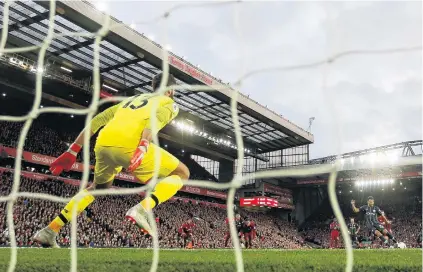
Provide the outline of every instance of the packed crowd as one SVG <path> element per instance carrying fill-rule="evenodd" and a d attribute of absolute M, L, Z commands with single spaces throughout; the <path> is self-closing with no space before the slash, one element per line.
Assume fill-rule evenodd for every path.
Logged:
<path fill-rule="evenodd" d="M 112 196 L 98 197 L 97 201 L 78 219 L 78 245 L 83 246 L 110 247 L 124 246 L 143 247 L 151 247 L 151 240 L 142 235 L 132 226 L 122 221 L 125 211 L 141 200 L 137 195 L 130 196 Z M 155 211 L 159 219 L 160 246 L 171 248 L 180 247 L 181 242 L 178 238 L 178 227 L 192 215 L 201 218 L 194 231 L 197 246 L 205 248 L 220 248 L 224 246 L 225 224 L 226 210 L 179 201 L 172 203 L 166 203 L 158 207 Z M 325 248 L 329 248 L 329 226 L 332 214 L 328 215 L 319 214 L 316 220 L 309 220 L 299 235 L 294 224 L 266 214 L 254 213 L 243 213 L 257 223 L 259 236 L 256 240 L 255 246 L 267 248 L 287 248 L 291 249 L 304 247 L 304 241 L 319 245 Z M 58 213 L 64 204 L 32 199 L 19 199 L 15 206 L 14 215 L 16 229 L 17 241 L 20 246 L 32 246 L 31 238 L 36 231 L 46 225 Z M 417 204 L 413 201 L 402 202 L 410 204 L 405 206 L 387 202 L 383 204 L 383 208 L 393 224 L 393 231 L 398 240 L 404 242 L 410 247 L 418 247 L 417 239 L 421 233 L 421 200 Z M 57 157 L 68 148 L 68 144 L 76 137 L 76 133 L 55 130 L 47 126 L 39 120 L 35 120 L 29 131 L 24 147 L 26 151 Z M 77 188 L 58 181 L 46 181 L 42 182 L 23 178 L 20 190 L 31 192 L 42 192 L 60 196 L 70 197 L 75 193 Z M 17 146 L 20 131 L 23 123 L 11 122 L 0 122 L 0 144 L 12 147 Z M 6 224 L 5 203 L 0 203 L 0 246 L 8 244 L 8 230 Z M 6 195 L 11 187 L 11 179 L 9 175 L 3 175 L 0 180 L 0 195 Z M 59 245 L 69 245 L 70 227 L 65 227 L 59 236 Z M 212 179 L 205 171 L 192 171 L 192 179 Z M 94 163 L 94 152 L 90 152 L 91 163 Z M 193 161 L 191 167 L 197 167 Z M 345 207 L 350 210 L 348 202 Z M 91 149 L 95 141 L 91 141 Z M 209 197 L 206 201 L 213 201 Z M 34 171 L 41 170 L 30 168 Z M 348 213 L 343 212 L 348 218 Z"/>
<path fill-rule="evenodd" d="M 95 202 L 78 218 L 78 245 L 88 247 L 152 247 L 151 239 L 142 235 L 137 228 L 123 220 L 125 212 L 142 198 L 137 195 L 129 195 L 127 196 L 107 196 L 97 197 Z M 192 216 L 199 218 L 193 231 L 195 246 L 201 248 L 224 248 L 224 236 L 227 230 L 225 224 L 226 210 L 213 207 L 207 207 L 189 202 L 179 201 L 163 203 L 154 210 L 158 220 L 160 246 L 166 248 L 179 248 L 183 242 L 178 238 L 178 228 Z M 31 239 L 35 232 L 48 224 L 60 211 L 63 206 L 62 203 L 33 199 L 19 198 L 14 207 L 14 221 L 18 246 L 33 246 Z M 302 248 L 301 238 L 296 233 L 294 225 L 267 214 L 243 212 L 242 216 L 247 216 L 257 224 L 258 237 L 252 245 L 262 248 Z M 19 191 L 45 193 L 59 196 L 70 197 L 75 194 L 77 187 L 55 180 L 40 181 L 22 178 Z M 8 244 L 8 230 L 6 222 L 6 203 L 0 203 L 0 247 Z M 12 177 L 10 173 L 4 172 L 0 180 L 0 196 L 8 195 L 12 186 Z M 59 246 L 70 246 L 70 226 L 65 226 L 58 237 Z"/>
<path fill-rule="evenodd" d="M 24 147 L 25 151 L 56 157 L 58 156 L 68 148 L 68 144 L 72 142 L 78 134 L 55 130 L 36 119 L 31 126 L 26 139 Z M 23 124 L 22 122 L 13 122 L 1 121 L 0 125 L 2 128 L 0 131 L 0 144 L 7 146 L 16 148 L 18 144 L 20 134 Z M 90 161 L 92 165 L 95 161 L 94 152 L 90 152 Z M 91 150 L 93 150 L 94 144 L 94 140 L 90 141 L 91 146 Z M 82 161 L 82 152 L 78 156 L 78 161 Z"/>

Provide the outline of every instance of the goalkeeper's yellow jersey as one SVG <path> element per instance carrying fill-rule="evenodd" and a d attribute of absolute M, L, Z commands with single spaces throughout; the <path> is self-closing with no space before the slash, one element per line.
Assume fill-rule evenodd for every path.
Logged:
<path fill-rule="evenodd" d="M 179 108 L 172 98 L 162 95 L 143 94 L 128 98 L 120 103 L 107 109 L 93 118 L 91 125 L 91 131 L 95 133 L 104 126 L 98 136 L 96 144 L 102 146 L 108 146 L 132 148 L 136 148 L 140 141 L 142 133 L 145 128 L 152 129 L 155 134 L 179 114 Z M 157 108 L 156 115 L 152 114 L 153 104 L 157 102 Z M 155 131 L 154 132 L 152 122 L 156 121 Z"/>

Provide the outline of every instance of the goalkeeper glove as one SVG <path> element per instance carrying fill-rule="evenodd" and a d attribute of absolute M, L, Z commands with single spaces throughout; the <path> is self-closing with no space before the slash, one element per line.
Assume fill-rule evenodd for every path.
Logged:
<path fill-rule="evenodd" d="M 144 139 L 143 138 L 140 142 L 138 147 L 132 157 L 130 161 L 130 164 L 128 168 L 126 169 L 130 172 L 132 172 L 140 166 L 144 157 L 144 156 L 148 149 L 149 143 L 149 141 Z"/>
<path fill-rule="evenodd" d="M 73 143 L 66 152 L 61 155 L 55 160 L 51 163 L 50 167 L 50 171 L 51 171 L 53 175 L 59 175 L 63 170 L 67 172 L 71 169 L 72 165 L 76 162 L 76 159 L 77 155 L 81 149 L 81 146 L 75 143 Z"/>

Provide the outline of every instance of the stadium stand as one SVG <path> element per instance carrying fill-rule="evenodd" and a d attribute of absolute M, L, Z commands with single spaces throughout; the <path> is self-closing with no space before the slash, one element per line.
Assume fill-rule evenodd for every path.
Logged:
<path fill-rule="evenodd" d="M 134 195 L 132 196 L 107 196 L 98 198 L 94 205 L 85 211 L 84 215 L 78 220 L 79 241 L 78 245 L 84 247 L 151 247 L 151 240 L 140 234 L 137 229 L 123 221 L 123 216 L 129 207 L 140 200 L 140 196 Z M 181 246 L 178 240 L 178 228 L 193 215 L 201 219 L 194 231 L 194 237 L 198 239 L 197 248 L 222 248 L 224 244 L 224 234 L 226 230 L 224 223 L 226 216 L 225 208 L 205 207 L 194 202 L 186 202 L 178 200 L 169 203 L 165 203 L 156 209 L 156 215 L 159 219 L 160 246 L 166 248 L 177 248 Z M 19 246 L 34 246 L 31 238 L 42 225 L 47 223 L 61 207 L 60 203 L 29 199 L 19 199 L 14 212 L 14 219 L 16 223 L 17 242 Z M 266 248 L 302 248 L 301 239 L 297 233 L 293 224 L 280 222 L 275 215 L 242 212 L 242 214 L 257 222 L 259 238 L 255 243 L 255 247 Z M 20 191 L 33 192 L 41 192 L 59 196 L 71 196 L 77 191 L 77 187 L 53 179 L 46 181 L 22 178 Z M 5 220 L 5 203 L 1 203 L 0 216 L 0 246 L 8 245 L 8 232 Z M 11 189 L 12 181 L 12 172 L 6 172 L 1 176 L 0 195 L 7 195 Z M 61 234 L 58 243 L 63 246 L 69 246 L 70 229 L 68 225 Z"/>
<path fill-rule="evenodd" d="M 131 196 L 108 196 L 102 197 L 78 220 L 79 240 L 79 246 L 104 247 L 151 247 L 151 241 L 140 234 L 133 226 L 125 224 L 119 214 L 123 215 L 127 208 L 140 200 L 140 195 Z M 202 201 L 224 203 L 223 200 L 181 192 L 176 197 L 190 199 L 190 201 L 177 200 L 161 205 L 157 210 L 157 216 L 160 220 L 160 246 L 167 248 L 176 248 L 181 246 L 177 235 L 179 226 L 190 217 L 194 215 L 202 219 L 197 225 L 194 235 L 201 238 L 196 246 L 203 248 L 220 248 L 224 246 L 224 241 L 223 237 L 226 230 L 224 223 L 226 216 L 225 209 L 204 206 L 195 201 Z M 329 223 L 333 215 L 327 199 L 311 217 L 301 226 L 278 217 L 277 213 L 255 213 L 242 211 L 242 216 L 247 216 L 251 218 L 257 223 L 259 236 L 255 243 L 255 247 L 268 248 L 284 248 L 291 249 L 312 246 L 320 246 L 326 249 L 329 245 Z M 401 194 L 401 198 L 391 198 L 375 195 L 376 199 L 380 199 L 382 208 L 393 221 L 393 230 L 399 240 L 403 241 L 410 247 L 416 247 L 420 246 L 417 241 L 421 231 L 421 197 L 418 190 L 410 190 Z M 31 238 L 35 231 L 45 224 L 59 211 L 62 204 L 32 199 L 19 199 L 14 212 L 17 229 L 18 245 L 23 246 L 33 246 Z M 65 150 L 67 138 L 74 135 L 63 134 L 41 122 L 37 122 L 31 128 L 25 149 L 34 152 L 39 152 L 46 155 L 57 156 L 57 150 Z M 22 178 L 20 191 L 33 192 L 40 192 L 69 197 L 76 193 L 77 187 L 53 178 L 45 181 L 26 178 Z M 3 129 L 0 133 L 0 145 L 14 147 L 20 126 L 15 123 L 1 122 Z M 8 232 L 5 219 L 5 203 L 2 202 L 0 212 L 0 245 L 5 246 L 8 242 Z M 11 189 L 12 179 L 11 171 L 2 173 L 0 188 L 1 195 L 7 195 Z M 209 173 L 194 162 L 189 164 L 195 177 L 201 179 L 210 179 L 205 173 Z M 350 215 L 349 204 L 349 197 L 339 198 L 346 219 Z M 69 227 L 60 236 L 60 245 L 65 246 L 69 245 Z M 25 169 L 46 174 L 45 167 L 36 166 Z M 0 161 L 0 166 L 6 166 L 11 167 L 10 159 L 5 158 Z M 121 181 L 117 186 L 130 186 Z"/>
<path fill-rule="evenodd" d="M 131 225 L 126 224 L 119 215 L 123 215 L 128 207 L 140 200 L 140 196 L 107 196 L 99 198 L 85 213 L 78 221 L 79 238 L 78 245 L 82 247 L 150 247 L 152 242 Z M 178 200 L 163 204 L 157 209 L 156 214 L 160 221 L 159 225 L 160 233 L 160 245 L 164 248 L 177 248 L 181 246 L 178 236 L 178 229 L 182 223 L 193 215 L 202 219 L 193 233 L 195 238 L 201 238 L 196 246 L 200 248 L 224 248 L 224 241 L 223 237 L 226 230 L 224 222 L 227 213 L 224 209 L 199 205 L 193 201 L 187 202 Z M 259 236 L 254 245 L 258 248 L 281 248 L 290 249 L 303 248 L 312 243 L 328 248 L 329 244 L 329 237 L 328 218 L 323 217 L 318 221 L 312 221 L 298 233 L 295 224 L 283 220 L 272 214 L 252 213 L 243 211 L 241 216 L 247 216 L 257 223 Z M 34 246 L 30 238 L 40 226 L 47 224 L 50 219 L 61 207 L 60 203 L 29 199 L 19 199 L 14 212 L 18 246 Z M 400 240 L 405 242 L 409 247 L 419 247 L 418 240 L 421 230 L 421 199 L 410 198 L 410 205 L 405 206 L 400 203 L 384 203 L 384 208 L 389 217 L 393 219 L 393 231 Z M 71 196 L 76 192 L 77 187 L 53 179 L 46 181 L 22 178 L 21 191 L 47 193 L 59 196 Z M 6 205 L 2 202 L 0 212 L 0 246 L 6 246 L 8 242 L 8 233 L 5 216 Z M 0 189 L 1 195 L 8 195 L 12 182 L 11 172 L 2 174 Z M 59 245 L 68 246 L 70 230 L 67 226 L 59 238 Z M 344 208 L 348 203 L 343 203 Z"/>

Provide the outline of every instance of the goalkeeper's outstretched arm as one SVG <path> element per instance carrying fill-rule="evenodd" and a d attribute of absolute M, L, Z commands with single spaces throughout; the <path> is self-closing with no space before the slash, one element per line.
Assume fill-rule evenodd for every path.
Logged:
<path fill-rule="evenodd" d="M 76 158 L 81 149 L 84 142 L 84 137 L 86 133 L 90 133 L 90 137 L 91 136 L 96 133 L 99 129 L 107 124 L 113 117 L 116 111 L 119 106 L 119 104 L 107 109 L 93 118 L 91 122 L 91 130 L 88 132 L 86 128 L 81 132 L 75 140 L 73 144 L 70 145 L 69 149 L 56 159 L 50 166 L 50 170 L 53 175 L 58 175 L 64 171 L 69 171 L 72 167 L 75 162 L 76 162 Z"/>
<path fill-rule="evenodd" d="M 90 135 L 90 137 L 95 134 L 98 130 L 107 124 L 113 117 L 116 111 L 120 104 L 118 104 L 108 108 L 102 112 L 96 115 L 91 121 L 91 130 L 89 131 Z M 84 128 L 75 140 L 74 143 L 75 144 L 79 145 L 81 147 L 83 146 L 85 133 L 87 133 L 87 130 L 88 129 Z"/>

